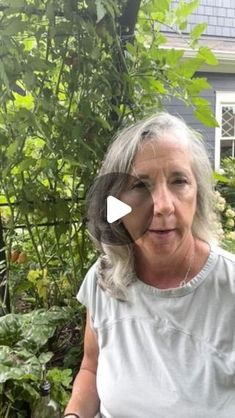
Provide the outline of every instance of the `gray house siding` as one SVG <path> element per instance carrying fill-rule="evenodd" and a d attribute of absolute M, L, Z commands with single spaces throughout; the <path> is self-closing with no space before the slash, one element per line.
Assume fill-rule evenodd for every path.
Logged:
<path fill-rule="evenodd" d="M 192 128 L 196 130 L 202 134 L 205 141 L 206 147 L 212 164 L 214 167 L 215 141 L 215 128 L 210 128 L 203 125 L 194 117 L 192 107 L 188 107 L 184 106 L 182 102 L 173 98 L 170 102 L 166 103 L 166 108 L 169 113 L 182 117 Z M 235 74 L 213 73 L 198 73 L 197 76 L 206 77 L 208 81 L 211 85 L 212 89 L 205 91 L 203 95 L 211 104 L 213 112 L 215 113 L 216 105 L 216 91 L 235 91 Z"/>
<path fill-rule="evenodd" d="M 204 92 L 203 96 L 211 103 L 212 111 L 216 114 L 216 92 L 235 92 L 235 0 L 200 0 L 199 5 L 189 17 L 187 27 L 184 32 L 183 37 L 179 37 L 175 31 L 166 26 L 162 26 L 162 31 L 166 36 L 168 40 L 168 47 L 183 48 L 188 46 L 181 39 L 187 39 L 189 33 L 198 23 L 207 23 L 207 27 L 204 32 L 201 38 L 201 45 L 206 45 L 213 50 L 218 59 L 218 66 L 212 68 L 204 66 L 198 76 L 206 77 L 213 89 Z M 165 104 L 166 109 L 171 113 L 181 116 L 189 125 L 198 131 L 203 135 L 213 168 L 218 165 L 219 150 L 216 150 L 216 162 L 215 159 L 215 146 L 216 132 L 215 128 L 209 128 L 200 123 L 193 115 L 193 111 L 192 107 L 186 107 L 179 101 L 173 98 Z M 172 0 L 171 5 L 172 8 L 176 8 L 180 0 Z M 191 2 L 191 0 L 184 0 L 185 4 Z M 234 104 L 235 102 L 235 93 L 234 95 Z"/>
<path fill-rule="evenodd" d="M 198 8 L 191 14 L 188 20 L 188 24 L 186 32 L 191 31 L 193 27 L 197 24 L 206 22 L 208 24 L 207 28 L 204 33 L 204 35 L 223 37 L 235 37 L 235 27 L 234 23 L 235 13 L 235 0 L 200 0 L 200 4 Z M 178 4 L 179 0 L 173 0 L 172 5 L 173 9 Z M 186 2 L 186 4 L 189 0 L 184 1 Z"/>

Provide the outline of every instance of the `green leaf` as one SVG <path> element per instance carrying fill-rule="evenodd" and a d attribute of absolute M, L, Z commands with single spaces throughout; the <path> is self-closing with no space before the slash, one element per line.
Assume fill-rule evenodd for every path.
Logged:
<path fill-rule="evenodd" d="M 207 81 L 206 79 L 202 77 L 197 77 L 199 78 L 194 78 L 191 80 L 191 84 L 188 87 L 188 92 L 190 92 L 192 94 L 199 94 L 201 91 L 212 88 L 211 87 L 211 86 Z"/>
<path fill-rule="evenodd" d="M 4 32 L 3 30 L 5 36 L 11 36 L 16 34 L 20 32 L 23 32 L 27 27 L 27 22 L 24 22 L 22 21 L 18 18 L 12 18 L 9 22 L 7 26 L 7 27 L 4 28 Z"/>
<path fill-rule="evenodd" d="M 179 27 L 180 31 L 182 31 L 186 30 L 188 24 L 187 21 L 185 21 L 181 23 L 180 22 Z"/>
<path fill-rule="evenodd" d="M 27 71 L 26 69 L 26 71 L 23 75 L 23 80 L 25 85 L 28 90 L 34 90 L 35 85 L 36 83 L 36 79 L 35 74 L 31 71 Z"/>
<path fill-rule="evenodd" d="M 95 0 L 96 9 L 97 17 L 96 23 L 98 23 L 103 19 L 106 14 L 106 11 L 103 5 L 101 0 Z"/>
<path fill-rule="evenodd" d="M 111 19 L 115 19 L 115 17 L 118 13 L 118 9 L 116 4 L 114 0 L 114 2 L 106 1 L 105 5 L 107 13 L 109 13 L 109 15 L 113 18 Z"/>
<path fill-rule="evenodd" d="M 199 58 L 200 56 L 204 59 L 207 64 L 212 65 L 218 65 L 218 61 L 214 54 L 209 47 L 205 46 L 199 48 L 198 54 Z"/>
<path fill-rule="evenodd" d="M 31 70 L 39 71 L 52 70 L 54 69 L 55 65 L 51 62 L 47 61 L 35 56 L 29 56 L 28 60 L 31 68 Z"/>
<path fill-rule="evenodd" d="M 107 120 L 106 120 L 99 116 L 97 116 L 96 119 L 97 122 L 105 129 L 109 131 L 113 130 L 112 129 L 110 125 Z"/>
<path fill-rule="evenodd" d="M 194 57 L 196 58 L 191 58 L 186 60 L 181 63 L 179 69 L 179 73 L 184 77 L 188 78 L 192 77 L 195 73 L 195 72 L 199 70 L 201 66 L 204 61 L 202 58 L 198 58 Z"/>
<path fill-rule="evenodd" d="M 0 345 L 8 345 L 10 346 L 15 344 L 22 336 L 21 330 L 20 327 L 20 321 L 18 317 L 16 315 L 12 314 L 8 314 L 3 317 L 0 318 Z M 0 358 L 0 364 L 1 362 L 1 357 Z M 0 356 L 1 356 L 1 352 L 0 351 Z"/>
<path fill-rule="evenodd" d="M 136 46 L 129 42 L 127 42 L 126 45 L 125 44 L 127 50 L 130 54 L 131 55 L 136 56 L 137 50 Z"/>
<path fill-rule="evenodd" d="M 9 86 L 9 82 L 4 66 L 2 61 L 0 59 L 0 80 L 2 80 L 5 85 L 5 87 L 6 87 L 8 91 L 10 91 Z"/>
<path fill-rule="evenodd" d="M 27 95 L 22 97 L 20 94 L 14 92 L 13 95 L 15 99 L 14 103 L 17 108 L 22 108 L 22 107 L 28 110 L 32 110 L 34 106 L 34 97 L 33 99 L 32 95 L 28 94 Z"/>
<path fill-rule="evenodd" d="M 200 23 L 196 25 L 192 30 L 190 34 L 191 39 L 194 41 L 198 40 L 198 39 L 204 32 L 208 25 L 206 24 L 208 23 Z"/>
<path fill-rule="evenodd" d="M 223 183 L 225 183 L 229 184 L 230 182 L 230 180 L 226 177 L 222 175 L 217 172 L 214 172 L 213 175 L 214 179 Z"/>
<path fill-rule="evenodd" d="M 170 7 L 171 0 L 158 0 L 153 3 L 155 3 L 155 7 L 156 11 L 159 11 L 165 13 L 167 11 L 169 11 L 169 5 Z"/>
<path fill-rule="evenodd" d="M 194 114 L 195 117 L 201 122 L 207 126 L 212 127 L 220 126 L 218 124 L 218 123 L 215 118 L 213 113 L 212 112 L 210 107 L 208 106 L 198 106 L 195 111 Z"/>
<path fill-rule="evenodd" d="M 61 37 L 64 36 L 65 36 L 71 33 L 71 23 L 69 22 L 60 22 L 54 27 L 55 31 L 54 35 L 56 41 L 57 38 L 61 43 Z"/>
<path fill-rule="evenodd" d="M 40 364 L 43 365 L 47 364 L 52 358 L 53 357 L 53 353 L 51 352 L 47 352 L 45 353 L 41 353 L 38 358 Z"/>
<path fill-rule="evenodd" d="M 153 77 L 148 77 L 146 80 L 145 87 L 146 85 L 146 90 L 149 89 L 151 93 L 154 91 L 156 91 L 161 94 L 166 94 L 167 92 L 164 85 L 161 81 L 158 80 Z"/>
<path fill-rule="evenodd" d="M 6 156 L 11 159 L 11 158 L 15 156 L 18 151 L 20 146 L 19 144 L 19 140 L 17 139 L 11 143 L 8 147 L 6 151 Z"/>
<path fill-rule="evenodd" d="M 192 99 L 192 103 L 199 107 L 200 107 L 204 106 L 209 107 L 209 103 L 208 100 L 202 97 L 196 96 L 198 97 L 193 97 Z"/>
<path fill-rule="evenodd" d="M 54 307 L 49 310 L 44 310 L 42 309 L 33 311 L 27 314 L 19 315 L 21 314 L 9 314 L 1 318 L 0 319 L 0 345 L 6 345 L 18 347 L 20 350 L 22 356 L 26 349 L 33 352 L 38 350 L 45 345 L 49 338 L 53 336 L 57 325 L 64 323 L 70 319 L 71 319 L 71 310 L 67 308 Z M 1 362 L 1 355 L 3 355 L 3 351 L 0 351 L 0 364 Z M 8 359 L 11 363 L 11 358 Z"/>
<path fill-rule="evenodd" d="M 54 368 L 50 370 L 49 370 L 47 375 L 49 379 L 53 381 L 53 383 L 57 383 L 62 384 L 65 388 L 69 388 L 71 384 L 72 380 L 72 373 L 70 369 L 68 369 L 62 370 L 58 368 Z"/>
<path fill-rule="evenodd" d="M 34 39 L 24 39 L 23 42 L 24 46 L 24 50 L 28 52 L 32 50 L 35 46 L 36 48 L 36 43 Z"/>
<path fill-rule="evenodd" d="M 161 94 L 167 94 L 167 91 L 163 83 L 158 80 L 153 80 L 152 82 L 152 86 L 153 86 L 155 90 Z"/>
<path fill-rule="evenodd" d="M 0 132 L 0 145 L 7 145 L 8 141 L 8 138 L 6 134 L 2 132 Z"/>
<path fill-rule="evenodd" d="M 32 385 L 32 380 L 34 381 L 38 380 L 38 378 L 36 374 L 32 375 L 33 374 L 29 375 L 26 374 L 24 377 L 24 380 L 19 382 L 20 387 L 22 396 L 22 399 L 27 401 L 30 400 L 25 398 L 29 395 L 30 399 L 34 399 L 37 397 L 38 393 L 34 388 Z M 22 415 L 18 417 L 20 418 L 24 418 L 24 415 Z M 29 383 L 27 383 L 27 380 L 29 380 Z"/>
<path fill-rule="evenodd" d="M 23 339 L 18 342 L 18 347 L 24 347 L 33 351 L 37 351 L 46 344 L 49 338 L 53 336 L 57 325 L 62 323 L 69 318 L 69 310 L 64 309 L 62 308 L 56 307 L 48 311 L 42 309 L 25 314 L 21 318 L 22 328 L 24 331 Z"/>
<path fill-rule="evenodd" d="M 70 226 L 68 224 L 62 223 L 60 224 L 55 226 L 55 233 L 58 238 L 58 239 L 64 234 L 68 231 Z"/>
<path fill-rule="evenodd" d="M 168 49 L 165 58 L 167 62 L 167 64 L 173 67 L 178 64 L 180 60 L 183 56 L 184 55 L 184 51 L 182 50 Z"/>
<path fill-rule="evenodd" d="M 30 167 L 35 166 L 36 162 L 36 160 L 30 157 L 28 158 L 27 158 L 18 164 L 17 168 L 19 173 L 29 169 Z"/>
<path fill-rule="evenodd" d="M 63 220 L 68 220 L 69 218 L 69 209 L 67 203 L 63 200 L 61 199 L 60 201 L 56 202 L 54 210 L 55 210 L 55 214 L 56 218 Z"/>
<path fill-rule="evenodd" d="M 5 346 L 0 346 L 0 360 L 1 364 L 0 373 L 0 383 L 3 383 L 9 380 L 26 380 L 30 379 L 35 381 L 40 371 L 40 364 L 35 356 L 29 351 L 25 349 L 13 349 L 9 347 Z"/>
<path fill-rule="evenodd" d="M 188 3 L 185 2 L 185 0 L 180 0 L 180 1 L 175 13 L 179 20 L 179 21 L 186 20 L 187 17 L 197 8 L 199 4 L 199 0 L 194 0 Z"/>

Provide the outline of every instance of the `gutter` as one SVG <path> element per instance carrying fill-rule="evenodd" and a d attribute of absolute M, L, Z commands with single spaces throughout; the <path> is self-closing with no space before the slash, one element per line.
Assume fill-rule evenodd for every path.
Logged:
<path fill-rule="evenodd" d="M 200 40 L 200 46 L 208 46 L 212 51 L 215 55 L 218 61 L 218 65 L 211 65 L 203 64 L 200 70 L 201 71 L 213 73 L 226 73 L 235 74 L 235 38 L 212 38 L 207 37 Z M 196 53 L 196 51 L 188 47 L 187 43 L 187 39 L 184 39 L 172 36 L 167 36 L 167 44 L 163 45 L 163 49 L 170 49 L 183 50 L 185 51 L 183 59 L 194 57 Z"/>

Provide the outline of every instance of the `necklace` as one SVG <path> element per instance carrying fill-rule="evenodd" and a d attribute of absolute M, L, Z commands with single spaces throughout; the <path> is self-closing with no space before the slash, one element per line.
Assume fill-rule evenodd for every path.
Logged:
<path fill-rule="evenodd" d="M 189 265 L 184 278 L 185 279 L 181 280 L 178 286 L 179 287 L 184 287 L 182 286 L 186 285 L 188 278 L 189 275 L 193 266 L 195 257 L 195 242 L 193 239 L 193 248 L 191 256 Z"/>

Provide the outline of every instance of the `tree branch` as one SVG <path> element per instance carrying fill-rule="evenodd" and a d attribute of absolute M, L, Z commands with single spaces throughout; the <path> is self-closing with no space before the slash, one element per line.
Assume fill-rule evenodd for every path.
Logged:
<path fill-rule="evenodd" d="M 118 22 L 120 26 L 121 30 L 121 38 L 125 43 L 125 39 L 128 39 L 129 43 L 134 37 L 134 32 L 138 14 L 141 2 L 141 0 L 128 0 L 122 14 L 119 19 Z"/>

